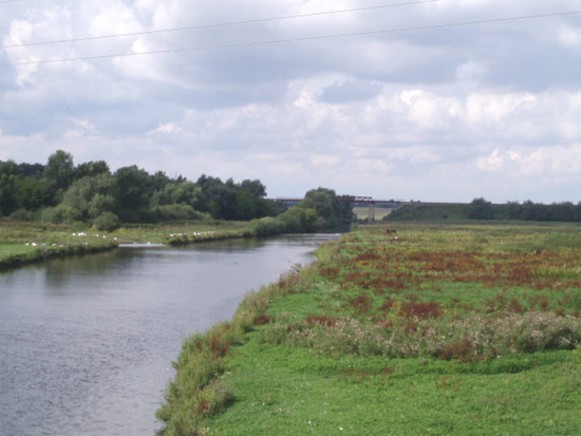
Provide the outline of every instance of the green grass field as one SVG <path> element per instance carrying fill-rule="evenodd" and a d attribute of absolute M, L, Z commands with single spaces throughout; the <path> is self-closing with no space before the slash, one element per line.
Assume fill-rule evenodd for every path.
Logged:
<path fill-rule="evenodd" d="M 399 224 L 395 235 L 380 226 L 360 228 L 319 250 L 319 262 L 305 269 L 284 274 L 276 283 L 246 297 L 232 320 L 186 340 L 176 364 L 177 373 L 158 416 L 167 424 L 166 435 L 303 434 L 513 434 L 518 435 L 581 434 L 579 413 L 581 348 L 581 225 L 513 225 L 503 224 L 471 225 Z"/>
<path fill-rule="evenodd" d="M 123 243 L 186 244 L 202 241 L 241 237 L 248 227 L 248 223 L 238 222 L 222 222 L 218 221 L 154 225 L 136 225 L 123 227 L 111 232 L 98 231 L 83 225 L 56 225 L 33 222 L 17 222 L 5 220 L 0 222 L 0 268 L 10 268 L 41 261 L 53 257 L 80 254 L 112 249 Z"/>

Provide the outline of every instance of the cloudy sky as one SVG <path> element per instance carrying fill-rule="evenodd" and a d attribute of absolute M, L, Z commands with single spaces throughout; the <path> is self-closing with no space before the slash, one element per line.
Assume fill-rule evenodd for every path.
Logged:
<path fill-rule="evenodd" d="M 269 197 L 302 196 L 307 190 L 321 186 L 346 194 L 424 201 L 468 201 L 481 196 L 493 201 L 581 202 L 581 14 L 562 14 L 581 10 L 580 0 L 137 0 L 0 0 L 0 160 L 43 163 L 57 148 L 71 152 L 76 163 L 105 159 L 113 169 L 134 164 L 151 172 L 160 170 L 195 180 L 202 174 L 238 180 L 259 178 L 267 187 Z"/>

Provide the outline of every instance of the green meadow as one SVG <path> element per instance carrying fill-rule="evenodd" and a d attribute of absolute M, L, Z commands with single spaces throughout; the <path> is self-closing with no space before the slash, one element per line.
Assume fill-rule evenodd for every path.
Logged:
<path fill-rule="evenodd" d="M 3 219 L 0 223 L 0 268 L 11 268 L 43 261 L 50 258 L 72 255 L 88 254 L 100 251 L 115 249 L 120 244 L 129 244 L 133 243 L 179 245 L 222 239 L 243 237 L 250 225 L 245 222 L 208 221 L 206 222 L 128 225 L 109 232 L 97 230 L 93 227 L 84 225 L 51 224 L 38 222 L 20 222 Z"/>
<path fill-rule="evenodd" d="M 245 297 L 232 319 L 186 339 L 175 364 L 177 371 L 157 416 L 167 425 L 162 433 L 169 435 L 306 434 L 398 435 L 405 434 L 508 434 L 512 435 L 581 434 L 581 421 L 579 417 L 581 366 L 581 225 L 454 224 L 390 224 L 397 232 L 387 232 L 384 226 L 363 226 L 318 249 L 318 263 L 283 274 L 277 282 Z"/>

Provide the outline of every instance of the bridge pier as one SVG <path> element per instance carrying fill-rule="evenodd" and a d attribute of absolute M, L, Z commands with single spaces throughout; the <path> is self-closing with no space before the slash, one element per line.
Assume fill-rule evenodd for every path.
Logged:
<path fill-rule="evenodd" d="M 368 221 L 375 221 L 375 203 L 371 202 L 368 207 Z"/>

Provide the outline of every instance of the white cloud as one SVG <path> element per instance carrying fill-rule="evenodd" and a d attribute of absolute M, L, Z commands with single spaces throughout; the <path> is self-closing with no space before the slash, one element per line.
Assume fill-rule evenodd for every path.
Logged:
<path fill-rule="evenodd" d="M 573 144 L 569 146 L 545 147 L 541 147 L 531 150 L 522 150 L 514 149 L 504 150 L 496 149 L 487 156 L 478 159 L 478 165 L 481 170 L 489 172 L 510 174 L 512 178 L 524 178 L 528 179 L 551 178 L 563 178 L 575 176 L 581 172 L 581 144 Z"/>
<path fill-rule="evenodd" d="M 525 110 L 537 101 L 536 97 L 529 93 L 518 94 L 508 93 L 496 93 L 492 94 L 489 93 L 485 94 L 473 94 L 468 97 L 466 105 L 466 117 L 469 123 L 475 126 L 479 126 L 483 128 L 500 123 L 509 116 L 520 110 Z"/>
<path fill-rule="evenodd" d="M 182 131 L 175 123 L 170 122 L 161 125 L 157 127 L 154 131 L 154 133 L 170 134 L 174 133 L 178 133 Z"/>
<path fill-rule="evenodd" d="M 421 89 L 403 90 L 398 97 L 399 106 L 410 120 L 420 129 L 442 129 L 447 127 L 451 119 L 460 115 L 461 111 L 460 105 L 456 99 L 438 96 Z"/>
<path fill-rule="evenodd" d="M 559 33 L 559 38 L 563 44 L 569 47 L 578 49 L 581 48 L 581 28 L 575 28 L 568 26 L 563 27 Z"/>

